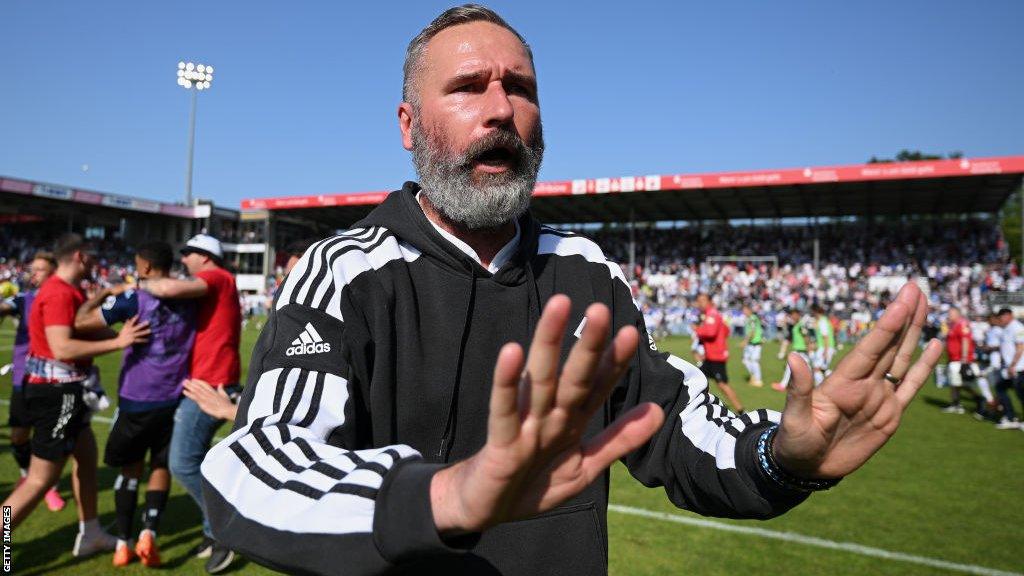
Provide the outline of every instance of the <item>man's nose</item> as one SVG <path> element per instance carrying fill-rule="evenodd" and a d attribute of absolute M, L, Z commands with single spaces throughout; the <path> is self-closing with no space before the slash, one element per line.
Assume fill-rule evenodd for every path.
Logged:
<path fill-rule="evenodd" d="M 491 128 L 504 125 L 510 123 L 514 115 L 513 107 L 508 95 L 500 81 L 494 81 L 489 84 L 485 96 L 485 103 L 483 123 L 485 127 Z"/>

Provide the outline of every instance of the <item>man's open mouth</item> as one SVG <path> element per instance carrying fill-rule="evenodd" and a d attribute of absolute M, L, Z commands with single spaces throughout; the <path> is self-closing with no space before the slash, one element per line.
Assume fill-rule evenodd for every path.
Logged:
<path fill-rule="evenodd" d="M 481 165 L 494 168 L 509 168 L 516 164 L 518 160 L 518 155 L 514 149 L 498 146 L 487 150 L 477 155 L 473 162 Z"/>

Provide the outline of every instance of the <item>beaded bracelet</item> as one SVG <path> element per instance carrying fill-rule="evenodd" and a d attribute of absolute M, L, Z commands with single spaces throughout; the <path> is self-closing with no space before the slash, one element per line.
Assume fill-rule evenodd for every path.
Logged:
<path fill-rule="evenodd" d="M 773 439 L 778 430 L 778 426 L 774 425 L 767 428 L 759 437 L 757 445 L 757 456 L 762 470 L 777 484 L 786 489 L 806 492 L 827 490 L 838 484 L 841 479 L 829 480 L 814 480 L 798 478 L 786 472 L 778 464 L 775 459 L 772 448 Z"/>

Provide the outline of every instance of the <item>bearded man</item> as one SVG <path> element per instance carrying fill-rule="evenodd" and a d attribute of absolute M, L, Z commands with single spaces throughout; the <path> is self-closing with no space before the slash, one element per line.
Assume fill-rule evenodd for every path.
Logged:
<path fill-rule="evenodd" d="M 761 409 L 734 416 L 709 391 L 704 375 L 687 362 L 660 352 L 648 336 L 619 266 L 606 260 L 600 248 L 588 239 L 543 226 L 527 210 L 544 149 L 533 55 L 522 37 L 491 9 L 469 5 L 446 10 L 410 42 L 406 56 L 404 92 L 398 115 L 404 147 L 412 151 L 420 183 L 407 183 L 347 233 L 314 244 L 289 274 L 254 352 L 234 432 L 210 451 L 202 467 L 207 508 L 217 540 L 267 566 L 291 572 L 325 574 L 431 573 L 454 574 L 604 574 L 607 570 L 608 466 L 620 459 L 644 486 L 661 486 L 675 505 L 709 515 L 764 519 L 784 512 L 861 466 L 894 433 L 904 409 L 930 372 L 942 348 L 933 341 L 916 364 L 910 363 L 927 309 L 919 289 L 908 283 L 874 329 L 817 390 L 805 362 L 791 359 L 794 375 L 783 414 Z"/>

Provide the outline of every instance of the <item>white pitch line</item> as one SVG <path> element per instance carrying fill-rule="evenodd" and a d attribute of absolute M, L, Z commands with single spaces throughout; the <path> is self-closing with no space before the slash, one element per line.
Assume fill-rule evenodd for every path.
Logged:
<path fill-rule="evenodd" d="M 743 526 L 673 514 L 614 504 L 608 504 L 609 511 L 687 525 L 771 539 L 848 552 L 870 557 L 905 562 L 982 576 L 1024 576 L 1020 573 L 999 570 L 976 565 L 958 563 L 927 557 L 914 555 L 877 548 L 849 542 L 839 542 L 791 532 L 778 531 L 755 527 Z"/>
<path fill-rule="evenodd" d="M 102 416 L 92 416 L 92 420 L 104 423 L 111 424 L 113 423 L 113 419 Z M 224 437 L 220 436 L 216 436 L 212 439 L 216 442 L 222 441 Z M 0 399 L 0 404 L 5 405 L 11 404 L 8 400 Z"/>

